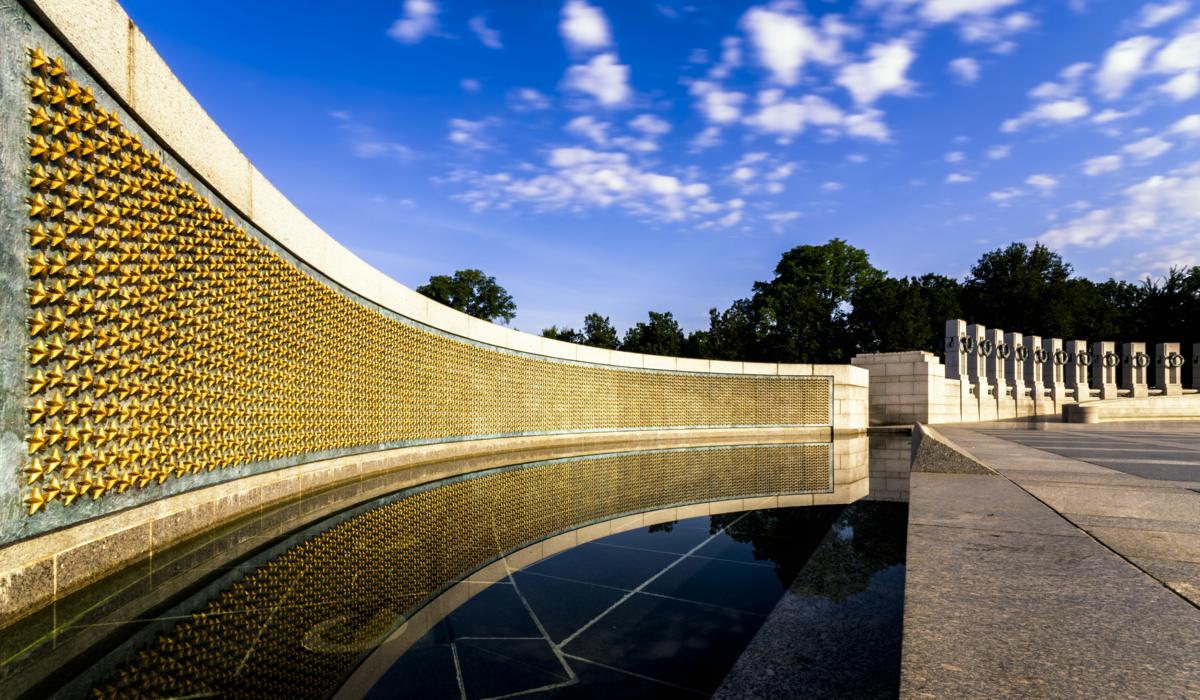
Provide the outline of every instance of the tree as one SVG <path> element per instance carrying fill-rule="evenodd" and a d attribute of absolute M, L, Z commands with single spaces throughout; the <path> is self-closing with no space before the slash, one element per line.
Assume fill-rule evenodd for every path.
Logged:
<path fill-rule="evenodd" d="M 584 335 L 573 329 L 565 327 L 561 329 L 554 325 L 544 329 L 541 332 L 542 337 L 573 343 L 582 343 L 584 339 Z"/>
<path fill-rule="evenodd" d="M 705 359 L 732 360 L 754 360 L 759 358 L 760 352 L 759 326 L 760 318 L 752 300 L 748 299 L 739 299 L 723 312 L 719 312 L 714 308 L 709 311 L 710 325 L 708 331 L 697 332 L 696 355 Z"/>
<path fill-rule="evenodd" d="M 960 285 L 953 279 L 934 274 L 927 274 L 919 278 L 885 278 L 872 281 L 859 287 L 852 296 L 852 310 L 847 318 L 848 330 L 856 352 L 896 352 L 910 350 L 925 350 L 939 355 L 942 351 L 945 319 L 957 318 L 962 314 L 959 301 Z"/>
<path fill-rule="evenodd" d="M 1039 243 L 1030 248 L 1022 243 L 1014 243 L 1005 248 L 985 253 L 972 268 L 963 289 L 963 308 L 968 318 L 983 325 L 1049 337 L 1071 338 L 1077 336 L 1078 313 L 1090 295 L 1085 286 L 1073 283 L 1071 266 L 1063 261 L 1060 255 Z"/>
<path fill-rule="evenodd" d="M 1197 339 L 1196 320 L 1200 318 L 1200 266 L 1188 268 L 1172 267 L 1164 277 L 1157 279 L 1147 277 L 1140 285 L 1137 316 L 1140 322 L 1140 335 L 1148 342 L 1190 342 Z"/>
<path fill-rule="evenodd" d="M 670 312 L 658 312 L 650 311 L 648 322 L 640 322 L 628 330 L 622 343 L 620 349 L 625 351 L 649 354 L 679 356 L 685 340 L 682 330 Z"/>
<path fill-rule="evenodd" d="M 477 269 L 457 270 L 453 276 L 442 275 L 432 276 L 428 284 L 418 287 L 416 291 L 434 300 L 475 317 L 488 321 L 502 319 L 506 324 L 516 317 L 516 305 L 511 295 L 490 276 Z"/>
<path fill-rule="evenodd" d="M 847 330 L 846 319 L 853 294 L 862 286 L 883 278 L 884 273 L 871 265 L 867 253 L 837 238 L 825 244 L 799 246 L 785 252 L 775 270 L 775 276 L 770 282 L 755 282 L 753 303 L 760 319 L 763 349 L 762 360 L 781 362 L 848 362 L 854 350 Z"/>
<path fill-rule="evenodd" d="M 581 342 L 586 345 L 607 349 L 617 349 L 620 341 L 616 330 L 608 317 L 593 312 L 585 316 Z"/>

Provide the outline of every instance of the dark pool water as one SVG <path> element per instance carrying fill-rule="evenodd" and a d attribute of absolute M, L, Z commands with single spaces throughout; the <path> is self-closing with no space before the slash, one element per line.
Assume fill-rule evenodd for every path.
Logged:
<path fill-rule="evenodd" d="M 694 518 L 611 535 L 567 550 L 504 578 L 465 603 L 422 637 L 389 667 L 368 694 L 373 698 L 492 698 L 520 694 L 532 697 L 599 698 L 750 697 L 891 697 L 898 695 L 903 597 L 906 508 L 902 503 L 859 502 L 851 505 L 762 510 Z"/>

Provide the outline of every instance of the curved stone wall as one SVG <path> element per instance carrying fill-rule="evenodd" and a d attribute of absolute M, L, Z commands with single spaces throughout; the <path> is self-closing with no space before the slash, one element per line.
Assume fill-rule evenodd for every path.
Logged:
<path fill-rule="evenodd" d="M 819 428 L 837 432 L 865 430 L 867 372 L 851 367 L 705 361 L 621 353 L 548 340 L 474 319 L 424 298 L 371 268 L 314 226 L 255 170 L 195 102 L 113 0 L 0 0 L 0 191 L 0 219 L 5 235 L 0 257 L 0 503 L 0 611 L 27 607 L 39 577 L 50 576 L 55 596 L 132 558 L 147 540 L 160 547 L 295 492 L 289 485 L 245 499 L 234 481 L 299 465 L 451 441 L 480 445 L 519 436 L 745 428 Z M 36 536 L 67 529 L 84 553 L 64 567 L 64 552 L 39 549 Z M 159 506 L 140 524 L 112 518 L 149 505 Z M 194 500 L 186 493 L 204 487 L 223 489 Z M 306 472 L 347 478 L 342 468 Z M 420 459 L 405 457 L 388 463 L 412 465 Z"/>
<path fill-rule="evenodd" d="M 730 376 L 616 368 L 537 357 L 456 339 L 349 297 L 255 237 L 185 182 L 68 73 L 61 60 L 35 48 L 30 55 L 30 217 L 29 415 L 28 512 L 32 515 L 57 502 L 68 508 L 78 499 L 99 499 L 203 472 L 339 450 L 443 440 L 571 431 L 647 428 L 831 424 L 831 385 L 827 377 Z"/>

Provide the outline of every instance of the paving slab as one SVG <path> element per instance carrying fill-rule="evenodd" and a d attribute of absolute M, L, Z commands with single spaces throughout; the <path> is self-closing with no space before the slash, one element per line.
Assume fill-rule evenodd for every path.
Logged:
<path fill-rule="evenodd" d="M 997 475 L 912 474 L 906 586 L 902 697 L 1200 697 L 1200 494 L 1173 483 L 1133 475 L 1118 456 L 1119 469 L 1053 452 L 1062 440 L 1039 440 L 1044 434 L 938 426 L 942 434 Z M 1148 453 L 1156 442 L 1178 442 L 1178 436 L 1130 432 L 1116 434 L 1122 441 L 1142 440 Z M 1074 429 L 1070 436 L 1081 445 L 1094 437 Z M 1135 450 L 1126 461 L 1140 458 Z"/>
<path fill-rule="evenodd" d="M 1103 697 L 1183 697 L 1200 695 L 1200 611 L 1089 538 L 910 525 L 909 537 L 901 698 L 1015 697 L 1094 698 Z M 938 497 L 937 484 L 923 484 L 917 489 Z"/>
<path fill-rule="evenodd" d="M 910 499 L 909 522 L 910 529 L 915 525 L 934 525 L 958 529 L 978 529 L 1022 532 L 1069 537 L 1085 537 L 1084 533 L 1034 499 L 1029 497 L 1016 485 L 1004 478 L 991 478 L 985 475 L 913 473 L 910 478 L 910 489 L 920 484 L 927 489 L 936 484 L 936 498 Z"/>
<path fill-rule="evenodd" d="M 1200 607 L 1200 564 L 1189 562 L 1184 562 L 1143 557 L 1132 557 L 1131 561 L 1137 566 L 1150 574 L 1179 595 L 1186 598 L 1194 605 Z"/>
<path fill-rule="evenodd" d="M 1061 513 L 1085 515 L 1103 515 L 1132 518 L 1155 518 L 1188 522 L 1200 522 L 1200 494 L 1179 488 L 1164 489 L 1155 487 L 1117 486 L 1082 483 L 1049 483 L 1032 480 L 1021 481 L 1017 475 L 1020 484 L 1034 495 Z"/>

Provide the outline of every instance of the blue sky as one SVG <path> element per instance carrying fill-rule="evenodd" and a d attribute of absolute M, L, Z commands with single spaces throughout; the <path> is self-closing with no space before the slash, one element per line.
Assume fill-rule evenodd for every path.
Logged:
<path fill-rule="evenodd" d="M 860 2 L 538 1 L 396 0 L 331 6 L 327 3 L 123 0 L 126 9 L 209 113 L 263 172 L 322 227 L 371 263 L 411 287 L 452 270 L 476 266 L 497 277 L 519 303 L 514 327 L 533 332 L 553 323 L 578 326 L 585 312 L 601 311 L 622 330 L 654 310 L 672 310 L 687 329 L 706 326 L 707 311 L 749 294 L 752 281 L 769 278 L 780 253 L 796 245 L 843 237 L 894 276 L 934 272 L 961 277 L 981 253 L 1016 240 L 1049 243 L 1087 277 L 1136 279 L 1181 264 L 1200 264 L 1200 0 L 864 0 Z"/>

